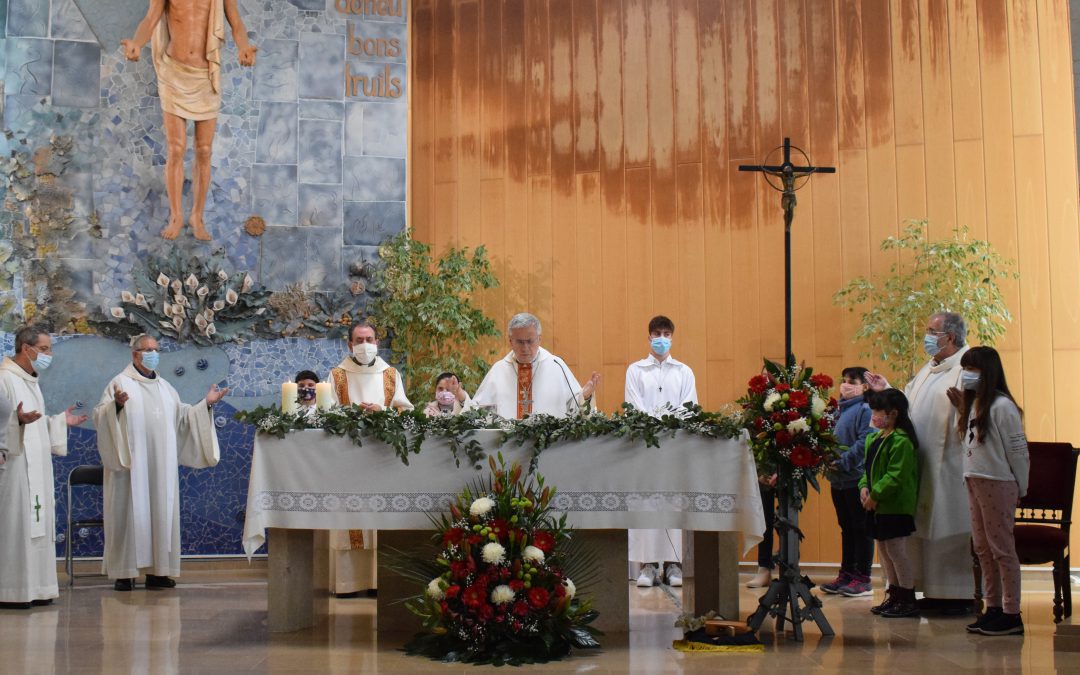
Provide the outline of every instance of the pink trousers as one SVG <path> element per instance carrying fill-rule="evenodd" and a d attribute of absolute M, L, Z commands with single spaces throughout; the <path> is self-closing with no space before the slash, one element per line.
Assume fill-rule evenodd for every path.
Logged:
<path fill-rule="evenodd" d="M 1021 571 L 1015 547 L 1014 533 L 1015 511 L 1018 498 L 1018 487 L 1015 481 L 1006 481 L 970 477 L 966 479 L 972 525 L 973 548 L 981 566 L 983 591 L 987 607 L 1000 607 L 1004 613 L 1015 614 L 1020 612 Z"/>

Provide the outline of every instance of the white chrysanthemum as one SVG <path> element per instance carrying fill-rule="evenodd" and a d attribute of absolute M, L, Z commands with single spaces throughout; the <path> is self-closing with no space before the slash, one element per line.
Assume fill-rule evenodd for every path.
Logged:
<path fill-rule="evenodd" d="M 563 580 L 563 585 L 566 589 L 566 594 L 568 598 L 572 600 L 576 594 L 576 587 L 572 580 L 568 578 Z"/>
<path fill-rule="evenodd" d="M 538 562 L 543 562 L 545 556 L 543 551 L 536 547 L 529 545 L 531 546 L 526 546 L 522 553 L 522 558 L 525 560 L 532 560 Z"/>
<path fill-rule="evenodd" d="M 505 548 L 497 543 L 493 542 L 485 545 L 482 549 L 482 558 L 486 563 L 495 565 L 503 562 L 505 555 Z"/>
<path fill-rule="evenodd" d="M 493 500 L 487 497 L 481 497 L 475 500 L 474 500 L 470 507 L 470 514 L 474 516 L 481 517 L 485 515 L 493 508 L 495 504 Z"/>
<path fill-rule="evenodd" d="M 819 419 L 824 412 L 827 404 L 821 397 L 815 395 L 812 399 L 812 414 L 815 419 Z"/>
<path fill-rule="evenodd" d="M 445 597 L 445 593 L 441 585 L 441 578 L 436 578 L 431 580 L 427 587 L 427 595 L 435 600 L 441 600 Z"/>
<path fill-rule="evenodd" d="M 513 601 L 515 594 L 513 590 L 508 585 L 498 585 L 492 590 L 490 598 L 492 603 L 496 605 L 501 605 Z"/>
<path fill-rule="evenodd" d="M 781 394 L 774 392 L 767 396 L 764 402 L 764 406 L 765 410 L 773 410 L 776 405 L 781 402 Z"/>
<path fill-rule="evenodd" d="M 787 430 L 793 434 L 801 432 L 805 432 L 809 430 L 809 425 L 806 419 L 801 417 L 792 421 L 787 424 Z"/>

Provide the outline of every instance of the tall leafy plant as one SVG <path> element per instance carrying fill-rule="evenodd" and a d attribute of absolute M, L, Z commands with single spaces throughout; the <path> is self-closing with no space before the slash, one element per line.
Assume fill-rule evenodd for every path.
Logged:
<path fill-rule="evenodd" d="M 494 352 L 483 353 L 478 346 L 482 339 L 500 335 L 496 325 L 474 302 L 476 292 L 499 286 L 484 247 L 450 249 L 437 259 L 433 258 L 430 246 L 411 238 L 406 231 L 381 245 L 380 293 L 373 303 L 372 314 L 379 326 L 389 333 L 394 360 L 406 363 L 406 387 L 409 398 L 418 404 L 431 398 L 435 376 L 446 371 L 455 372 L 468 390 L 475 391 L 487 369 Z"/>
<path fill-rule="evenodd" d="M 993 345 L 1005 332 L 1005 324 L 1012 320 L 1000 287 L 1000 281 L 1018 278 L 1014 260 L 1004 258 L 987 241 L 970 238 L 967 227 L 956 228 L 949 238 L 931 241 L 928 236 L 928 222 L 908 221 L 900 237 L 890 236 L 881 243 L 880 250 L 899 253 L 899 260 L 891 266 L 888 276 L 854 278 L 834 295 L 834 302 L 850 311 L 862 310 L 862 323 L 853 340 L 868 345 L 862 356 L 875 360 L 900 381 L 908 380 L 924 357 L 920 348 L 927 319 L 936 311 L 951 311 L 963 315 L 973 338 L 982 344 Z"/>

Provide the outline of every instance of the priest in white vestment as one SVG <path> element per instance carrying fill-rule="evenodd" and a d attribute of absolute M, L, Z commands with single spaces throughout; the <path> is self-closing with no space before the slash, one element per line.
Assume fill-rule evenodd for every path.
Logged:
<path fill-rule="evenodd" d="M 179 481 L 178 467 L 203 468 L 216 466 L 221 456 L 211 408 L 229 391 L 212 385 L 203 400 L 193 405 L 183 404 L 174 388 L 156 372 L 160 356 L 159 345 L 153 337 L 143 334 L 132 341 L 132 363 L 109 382 L 93 414 L 98 436 L 98 449 L 104 468 L 104 547 L 103 570 L 118 591 L 133 591 L 136 576 L 146 574 L 146 588 L 172 588 L 180 571 L 181 551 Z"/>
<path fill-rule="evenodd" d="M 492 409 L 503 418 L 521 419 L 535 413 L 561 417 L 576 414 L 585 410 L 587 402 L 591 400 L 601 376 L 595 371 L 585 385 L 581 386 L 563 360 L 540 346 L 542 329 L 539 318 L 527 313 L 518 313 L 508 323 L 508 337 L 512 350 L 502 359 L 494 363 L 477 390 L 468 408 L 478 407 Z"/>
<path fill-rule="evenodd" d="M 0 608 L 25 608 L 51 603 L 58 595 L 55 542 L 54 474 L 51 455 L 66 456 L 68 427 L 80 424 L 88 418 L 84 415 L 74 415 L 69 407 L 63 414 L 44 416 L 45 407 L 37 376 L 52 362 L 52 343 L 48 333 L 35 327 L 26 327 L 15 332 L 15 357 L 5 357 L 0 367 L 0 395 L 5 401 L 2 408 L 12 410 L 6 417 L 5 461 L 0 466 Z"/>
<path fill-rule="evenodd" d="M 909 414 L 919 440 L 920 480 L 916 514 L 916 530 L 909 540 L 908 550 L 916 571 L 916 586 L 925 596 L 919 607 L 926 609 L 939 609 L 950 613 L 968 611 L 972 604 L 974 585 L 970 544 L 971 526 L 969 506 L 963 478 L 963 443 L 957 432 L 956 409 L 949 401 L 948 389 L 960 386 L 961 359 L 966 350 L 966 327 L 962 316 L 949 312 L 939 312 L 930 317 L 924 338 L 924 349 L 931 358 L 903 389 L 909 401 Z M 878 391 L 889 384 L 880 375 L 870 375 L 867 383 Z"/>
<path fill-rule="evenodd" d="M 624 401 L 639 410 L 659 418 L 667 414 L 677 414 L 685 403 L 698 404 L 695 376 L 691 368 L 670 355 L 675 324 L 668 317 L 660 315 L 651 319 L 648 325 L 650 352 L 646 358 L 633 363 L 628 367 L 625 380 Z M 672 587 L 682 586 L 682 570 L 680 566 L 682 549 L 682 531 L 678 529 L 632 529 L 628 531 L 629 560 L 639 568 L 635 572 L 637 587 L 649 587 L 666 580 Z"/>
<path fill-rule="evenodd" d="M 413 410 L 413 405 L 407 398 L 400 373 L 378 356 L 378 341 L 374 327 L 366 322 L 352 324 L 347 341 L 349 355 L 336 367 L 331 370 L 330 381 L 334 403 L 344 406 L 354 405 L 371 412 L 392 408 L 402 411 Z M 377 544 L 375 530 L 359 530 L 343 531 L 335 530 L 330 533 L 332 591 L 339 596 L 377 588 L 375 548 Z"/>

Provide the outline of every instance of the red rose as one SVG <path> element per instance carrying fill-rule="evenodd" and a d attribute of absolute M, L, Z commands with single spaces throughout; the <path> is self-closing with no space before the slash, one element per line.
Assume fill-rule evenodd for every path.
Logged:
<path fill-rule="evenodd" d="M 489 604 L 483 604 L 479 609 L 477 613 L 479 618 L 484 621 L 490 621 L 494 616 L 494 611 L 493 607 Z"/>
<path fill-rule="evenodd" d="M 446 614 L 444 613 L 448 613 L 449 609 L 449 604 L 445 601 L 441 601 L 440 604 L 441 613 Z"/>
<path fill-rule="evenodd" d="M 546 606 L 550 599 L 550 595 L 547 589 L 535 587 L 530 589 L 529 590 L 527 595 L 529 605 L 535 609 L 540 609 Z"/>
<path fill-rule="evenodd" d="M 782 447 L 791 442 L 792 436 L 788 431 L 782 429 L 777 431 L 774 437 L 774 440 L 777 446 L 781 446 Z"/>
<path fill-rule="evenodd" d="M 810 377 L 810 383 L 817 388 L 823 388 L 827 389 L 832 387 L 834 383 L 831 377 L 825 374 L 816 374 Z"/>
<path fill-rule="evenodd" d="M 515 593 L 522 590 L 524 587 L 524 582 L 518 579 L 514 579 L 509 582 L 509 586 Z"/>
<path fill-rule="evenodd" d="M 789 393 L 788 405 L 793 408 L 802 408 L 809 404 L 809 398 L 805 392 L 800 390 L 796 390 Z"/>
<path fill-rule="evenodd" d="M 519 617 L 524 617 L 528 615 L 529 611 L 529 607 L 527 603 L 523 600 L 519 600 L 514 603 L 513 610 L 513 614 Z"/>
<path fill-rule="evenodd" d="M 484 537 L 478 534 L 474 534 L 469 536 L 467 540 L 470 545 L 477 545 L 484 541 Z"/>
<path fill-rule="evenodd" d="M 447 530 L 443 536 L 443 542 L 444 546 L 452 544 L 456 545 L 461 543 L 465 536 L 465 532 L 463 529 L 454 527 Z"/>
<path fill-rule="evenodd" d="M 758 375 L 751 378 L 748 384 L 750 391 L 756 394 L 764 393 L 768 389 L 769 381 L 764 375 Z"/>
<path fill-rule="evenodd" d="M 468 608 L 477 609 L 486 602 L 486 591 L 485 587 L 478 584 L 474 584 L 466 588 L 462 596 L 462 601 Z"/>
<path fill-rule="evenodd" d="M 446 598 L 450 599 L 457 598 L 462 588 L 458 585 L 451 585 L 445 590 L 445 594 Z"/>
<path fill-rule="evenodd" d="M 782 393 L 789 392 L 791 389 L 790 385 L 785 383 L 780 384 L 776 385 L 776 391 Z"/>
<path fill-rule="evenodd" d="M 838 406 L 838 402 L 834 397 L 830 397 L 829 402 L 828 400 L 827 408 L 832 409 L 836 409 Z"/>
<path fill-rule="evenodd" d="M 508 521 L 501 519 L 494 519 L 489 525 L 490 531 L 496 535 L 498 539 L 505 540 L 509 533 L 510 527 Z"/>
<path fill-rule="evenodd" d="M 560 583 L 555 586 L 554 591 L 554 595 L 558 598 L 562 598 L 566 593 L 566 587 Z"/>
<path fill-rule="evenodd" d="M 794 466 L 803 467 L 813 466 L 817 463 L 812 453 L 808 447 L 804 445 L 797 445 L 792 450 L 790 456 L 790 461 Z"/>
<path fill-rule="evenodd" d="M 825 431 L 829 429 L 830 423 L 828 419 L 824 418 L 820 418 L 818 421 L 818 426 L 820 431 Z"/>
<path fill-rule="evenodd" d="M 763 417 L 758 417 L 754 419 L 754 424 L 755 430 L 759 432 L 763 430 L 765 425 L 765 421 Z"/>
<path fill-rule="evenodd" d="M 554 550 L 555 544 L 555 538 L 550 532 L 544 531 L 537 531 L 533 533 L 533 539 L 532 544 L 546 554 L 550 554 Z"/>
<path fill-rule="evenodd" d="M 460 561 L 454 561 L 450 563 L 451 574 L 454 579 L 463 579 L 467 576 L 469 571 L 467 563 Z"/>
<path fill-rule="evenodd" d="M 800 418 L 801 414 L 796 410 L 790 410 L 785 413 L 785 420 L 789 422 Z"/>

